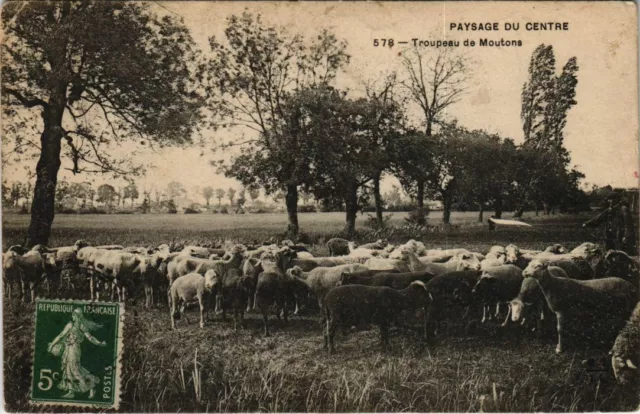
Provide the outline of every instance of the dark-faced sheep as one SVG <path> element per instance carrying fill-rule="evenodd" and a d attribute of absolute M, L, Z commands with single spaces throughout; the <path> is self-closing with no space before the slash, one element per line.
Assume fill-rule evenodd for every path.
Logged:
<path fill-rule="evenodd" d="M 332 238 L 327 242 L 327 246 L 329 250 L 329 256 L 334 256 L 349 255 L 349 241 L 345 239 L 339 238 Z"/>
<path fill-rule="evenodd" d="M 640 303 L 637 303 L 631 317 L 619 334 L 610 353 L 612 357 L 611 361 L 615 377 L 619 384 L 624 385 L 634 382 L 638 375 L 638 367 L 640 364 Z"/>
<path fill-rule="evenodd" d="M 428 306 L 430 297 L 423 282 L 415 281 L 405 289 L 397 290 L 386 287 L 376 287 L 357 285 L 340 286 L 330 291 L 325 298 L 325 311 L 326 327 L 324 333 L 324 345 L 330 354 L 335 350 L 335 335 L 338 328 L 348 329 L 352 326 L 363 327 L 369 324 L 376 324 L 380 329 L 382 346 L 386 349 L 389 344 L 389 326 L 397 321 L 398 317 L 406 310 L 416 310 Z"/>
<path fill-rule="evenodd" d="M 258 309 L 262 313 L 264 324 L 264 335 L 269 337 L 268 318 L 268 314 L 275 306 L 276 316 L 280 320 L 280 312 L 282 309 L 285 322 L 288 322 L 288 314 L 287 303 L 293 297 L 294 281 L 288 276 L 285 273 L 296 256 L 297 253 L 287 248 L 283 248 L 275 253 L 265 252 L 261 258 L 260 265 L 262 271 L 259 275 L 257 281 L 254 299 L 254 309 Z"/>
<path fill-rule="evenodd" d="M 523 325 L 529 323 L 535 323 L 535 329 L 538 335 L 542 335 L 544 331 L 547 331 L 546 327 L 553 327 L 552 323 L 555 317 L 549 308 L 543 293 L 538 283 L 534 278 L 528 277 L 523 280 L 517 297 L 510 302 L 511 314 L 511 320 L 514 322 L 519 322 Z"/>
<path fill-rule="evenodd" d="M 499 306 L 504 303 L 508 303 L 518 295 L 523 279 L 522 270 L 514 265 L 506 265 L 489 268 L 483 271 L 480 278 L 474 287 L 472 293 L 477 295 L 481 298 L 483 305 L 483 314 L 482 323 L 491 318 L 491 311 L 487 316 L 487 309 L 492 309 L 494 304 L 497 307 L 495 316 L 499 317 Z M 510 315 L 510 307 L 503 325 L 504 326 L 507 322 Z"/>
<path fill-rule="evenodd" d="M 454 312 L 454 310 L 462 311 L 464 315 L 468 314 L 470 307 L 474 301 L 472 290 L 481 276 L 479 271 L 455 271 L 436 276 L 429 281 L 426 285 L 427 289 L 433 297 L 433 301 L 430 305 L 428 323 L 428 334 L 434 334 L 438 327 L 439 323 L 445 320 L 460 316 L 461 312 Z"/>
<path fill-rule="evenodd" d="M 617 333 L 629 316 L 637 301 L 637 289 L 628 282 L 619 278 L 608 278 L 582 281 L 568 278 L 563 269 L 536 261 L 531 263 L 522 276 L 535 278 L 540 286 L 549 307 L 556 315 L 557 320 L 558 342 L 556 349 L 557 354 L 562 352 L 565 346 L 565 337 L 569 332 L 586 334 L 591 333 L 596 333 L 595 337 L 605 343 L 610 339 L 609 335 Z M 585 328 L 575 329 L 581 326 Z"/>
<path fill-rule="evenodd" d="M 248 299 L 252 295 L 255 288 L 254 281 L 251 275 L 246 276 L 242 274 L 242 271 L 237 269 L 229 269 L 222 278 L 216 275 L 212 292 L 221 296 L 221 305 L 223 319 L 226 319 L 226 314 L 227 310 L 233 310 L 234 316 L 234 329 L 237 331 L 238 323 L 242 324 L 244 320 L 244 314 Z"/>
<path fill-rule="evenodd" d="M 637 263 L 623 251 L 610 250 L 605 254 L 602 264 L 602 272 L 604 277 L 618 277 L 628 281 L 636 286 L 640 285 L 640 270 Z"/>

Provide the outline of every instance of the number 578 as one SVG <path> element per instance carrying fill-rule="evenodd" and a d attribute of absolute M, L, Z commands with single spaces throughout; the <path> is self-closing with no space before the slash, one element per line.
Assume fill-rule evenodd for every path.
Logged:
<path fill-rule="evenodd" d="M 375 38 L 374 40 L 373 38 L 373 46 L 376 47 L 380 46 L 385 47 L 385 46 L 392 47 L 393 47 L 394 43 L 394 39 L 379 39 Z"/>

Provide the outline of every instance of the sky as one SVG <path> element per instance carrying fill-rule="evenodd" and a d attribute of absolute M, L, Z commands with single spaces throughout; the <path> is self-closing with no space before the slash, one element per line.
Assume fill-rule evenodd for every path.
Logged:
<path fill-rule="evenodd" d="M 181 16 L 197 44 L 207 53 L 209 35 L 222 39 L 226 16 L 242 13 L 246 6 L 252 12 L 262 13 L 264 21 L 286 27 L 291 32 L 310 37 L 326 27 L 347 42 L 352 61 L 345 72 L 339 75 L 337 86 L 357 92 L 369 80 L 379 78 L 381 74 L 397 71 L 402 80 L 400 40 L 475 40 L 482 38 L 522 41 L 522 47 L 459 47 L 473 62 L 473 76 L 463 99 L 448 109 L 446 118 L 457 118 L 460 124 L 470 129 L 481 129 L 522 142 L 523 138 L 520 116 L 520 93 L 527 76 L 528 62 L 533 51 L 540 43 L 553 44 L 558 72 L 571 56 L 576 56 L 579 67 L 576 95 L 577 105 L 569 112 L 565 134 L 565 146 L 571 152 L 572 163 L 586 175 L 585 184 L 637 187 L 638 156 L 637 19 L 635 4 L 616 2 L 480 2 L 386 3 L 256 2 L 250 3 L 210 2 L 162 2 L 151 6 L 161 14 L 168 13 Z M 241 187 L 236 181 L 217 174 L 209 161 L 220 158 L 229 159 L 234 153 L 215 154 L 198 146 L 190 148 L 167 148 L 154 152 L 136 147 L 137 158 L 152 166 L 146 176 L 137 180 L 140 187 L 163 187 L 170 181 L 181 181 L 188 190 L 196 186 Z M 450 31 L 450 23 L 498 23 L 500 31 Z M 568 22 L 569 31 L 527 31 L 525 24 L 536 22 Z M 372 46 L 375 39 L 393 38 L 396 43 L 393 48 Z M 504 23 L 520 23 L 519 31 L 504 31 Z M 14 166 L 3 170 L 7 178 L 16 175 Z M 117 152 L 131 153 L 134 147 L 124 144 Z M 397 181 L 388 178 L 383 184 L 383 192 Z M 113 182 L 109 177 L 95 177 L 96 182 Z M 90 177 L 73 177 L 70 181 L 83 181 Z M 205 138 L 213 138 L 214 132 L 204 131 Z M 248 131 L 218 132 L 240 134 Z"/>

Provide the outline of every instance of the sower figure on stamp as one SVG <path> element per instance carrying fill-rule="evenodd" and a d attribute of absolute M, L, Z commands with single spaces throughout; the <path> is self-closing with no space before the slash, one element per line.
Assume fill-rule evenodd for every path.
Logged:
<path fill-rule="evenodd" d="M 632 256 L 638 255 L 636 244 L 636 238 L 632 215 L 628 203 L 623 200 L 614 205 L 615 197 L 610 195 L 607 199 L 608 207 L 602 212 L 595 217 L 583 224 L 583 227 L 595 227 L 605 222 L 605 247 L 607 250 L 614 249 L 621 250 Z"/>
<path fill-rule="evenodd" d="M 89 398 L 93 398 L 95 394 L 95 386 L 100 382 L 99 378 L 92 374 L 85 368 L 81 366 L 81 346 L 85 338 L 89 340 L 92 344 L 99 346 L 106 346 L 106 341 L 100 341 L 89 333 L 103 326 L 85 318 L 81 309 L 77 308 L 72 311 L 72 321 L 67 324 L 63 330 L 48 346 L 48 351 L 56 356 L 62 355 L 61 366 L 62 375 L 58 388 L 68 392 L 62 397 L 67 398 L 73 398 L 76 392 L 82 393 L 89 391 Z"/>

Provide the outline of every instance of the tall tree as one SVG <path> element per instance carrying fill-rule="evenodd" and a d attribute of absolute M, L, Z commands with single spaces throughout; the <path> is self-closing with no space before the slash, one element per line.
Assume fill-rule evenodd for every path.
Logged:
<path fill-rule="evenodd" d="M 180 197 L 182 197 L 186 194 L 186 190 L 180 182 L 174 181 L 167 183 L 167 193 L 168 197 L 172 199 Z"/>
<path fill-rule="evenodd" d="M 345 232 L 348 237 L 352 237 L 355 232 L 356 215 L 361 205 L 361 198 L 365 195 L 364 186 L 372 180 L 373 171 L 379 167 L 372 159 L 377 156 L 380 150 L 377 122 L 371 122 L 375 118 L 371 115 L 377 111 L 376 103 L 364 98 L 354 100 L 347 98 L 343 92 L 327 87 L 314 87 L 302 90 L 288 103 L 285 111 L 298 111 L 304 114 L 299 133 L 304 139 L 306 147 L 305 156 L 309 158 L 307 173 L 311 179 L 304 184 L 304 190 L 312 192 L 317 200 L 342 199 L 345 205 L 346 215 Z"/>
<path fill-rule="evenodd" d="M 2 18 L 4 37 L 2 52 L 2 82 L 4 122 L 14 122 L 26 111 L 40 115 L 42 126 L 38 147 L 39 157 L 36 168 L 37 177 L 27 241 L 28 246 L 47 243 L 54 216 L 54 207 L 57 179 L 63 156 L 70 160 L 69 169 L 76 174 L 84 171 L 121 174 L 140 172 L 139 168 L 110 155 L 109 144 L 129 138 L 162 145 L 188 142 L 199 117 L 200 102 L 191 86 L 193 62 L 196 58 L 194 44 L 188 31 L 181 22 L 170 16 L 158 17 L 146 3 L 72 1 L 65 0 L 57 2 L 12 2 L 3 8 Z"/>
<path fill-rule="evenodd" d="M 379 85 L 371 81 L 365 88 L 368 101 L 366 117 L 367 129 L 371 132 L 372 156 L 370 163 L 372 164 L 371 181 L 377 220 L 379 225 L 383 225 L 383 201 L 380 189 L 380 183 L 383 176 L 391 168 L 393 159 L 392 152 L 393 142 L 401 135 L 405 122 L 402 104 L 395 96 L 396 74 L 393 73 L 385 77 Z"/>
<path fill-rule="evenodd" d="M 227 191 L 227 196 L 229 200 L 230 206 L 234 205 L 233 204 L 233 202 L 236 192 L 235 188 L 229 187 Z"/>
<path fill-rule="evenodd" d="M 339 70 L 348 63 L 349 57 L 345 52 L 347 43 L 338 39 L 326 29 L 307 42 L 301 35 L 291 35 L 283 28 L 269 25 L 263 22 L 261 16 L 245 12 L 239 16 L 234 15 L 228 18 L 225 32 L 226 45 L 211 37 L 210 42 L 213 57 L 200 71 L 205 87 L 209 94 L 209 107 L 215 108 L 223 126 L 246 129 L 252 132 L 253 138 L 227 143 L 223 146 L 238 145 L 242 153 L 222 168 L 226 175 L 237 179 L 247 187 L 260 185 L 268 195 L 284 189 L 289 222 L 288 231 L 295 235 L 299 230 L 297 214 L 298 189 L 305 180 L 306 165 L 301 156 L 303 144 L 297 135 L 297 122 L 299 118 L 295 113 L 287 120 L 281 108 L 288 94 L 297 89 L 311 85 L 326 85 L 333 82 Z"/>
<path fill-rule="evenodd" d="M 252 201 L 252 203 L 255 203 L 256 201 L 260 196 L 260 190 L 256 188 L 251 188 L 253 189 L 249 189 L 249 195 Z"/>
<path fill-rule="evenodd" d="M 418 106 L 422 114 L 425 134 L 424 139 L 429 141 L 433 134 L 434 126 L 444 123 L 443 115 L 448 112 L 449 107 L 459 101 L 466 91 L 467 85 L 472 73 L 471 68 L 471 62 L 464 56 L 455 51 L 448 48 L 441 48 L 436 51 L 425 51 L 416 47 L 403 52 L 403 64 L 407 80 L 402 83 L 408 92 L 410 100 Z M 420 161 L 415 160 L 413 167 L 410 163 L 405 163 L 404 183 L 408 185 L 407 179 L 413 175 L 416 181 L 415 186 L 415 193 L 419 210 L 423 209 L 426 180 L 416 167 L 420 168 Z M 427 142 L 423 144 L 413 142 L 416 149 L 420 150 L 420 157 L 429 157 L 433 154 L 424 153 L 425 149 L 432 146 L 434 142 Z M 421 137 L 414 134 L 411 139 L 415 141 Z M 429 167 L 434 165 L 427 161 Z"/>
<path fill-rule="evenodd" d="M 424 210 L 424 203 L 426 184 L 430 177 L 435 166 L 433 157 L 434 153 L 435 140 L 431 137 L 427 137 L 424 132 L 414 131 L 408 131 L 392 143 L 392 169 L 393 173 L 399 180 L 405 192 L 416 199 L 418 210 Z"/>
<path fill-rule="evenodd" d="M 208 186 L 202 189 L 202 194 L 206 201 L 207 208 L 211 207 L 210 206 L 210 200 L 214 195 L 214 190 L 212 187 Z"/>
<path fill-rule="evenodd" d="M 433 134 L 433 126 L 442 122 L 442 116 L 450 106 L 459 101 L 465 92 L 471 73 L 470 62 L 466 57 L 449 48 L 440 48 L 436 51 L 421 49 L 416 47 L 403 52 L 403 64 L 407 77 L 403 84 L 409 93 L 410 99 L 418 105 L 424 117 L 423 121 L 427 138 Z"/>
<path fill-rule="evenodd" d="M 221 205 L 221 201 L 224 197 L 225 196 L 225 192 L 224 189 L 216 189 L 215 191 L 216 197 L 218 201 L 218 205 Z"/>
<path fill-rule="evenodd" d="M 133 207 L 133 201 L 139 198 L 139 192 L 137 187 L 135 183 L 131 182 L 130 184 L 126 186 L 123 190 L 123 196 L 126 200 L 127 198 L 131 200 L 131 207 Z"/>
<path fill-rule="evenodd" d="M 97 197 L 96 201 L 105 205 L 108 209 L 112 208 L 113 204 L 117 197 L 117 193 L 114 187 L 108 184 L 103 184 L 98 187 L 97 193 Z"/>
<path fill-rule="evenodd" d="M 556 185 L 564 180 L 571 157 L 563 144 L 564 132 L 568 111 L 577 103 L 575 99 L 578 65 L 575 57 L 570 58 L 564 66 L 560 75 L 556 75 L 556 61 L 552 45 L 541 44 L 533 51 L 528 70 L 528 79 L 523 86 L 521 98 L 522 104 L 521 117 L 525 141 L 522 155 L 533 159 L 537 168 L 532 168 L 521 177 L 519 190 L 521 202 L 516 211 L 516 216 L 521 216 L 527 202 L 543 203 L 546 212 L 548 203 L 557 204 L 561 198 L 560 188 Z"/>

